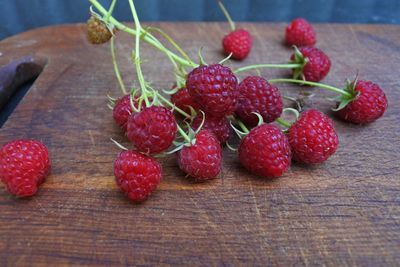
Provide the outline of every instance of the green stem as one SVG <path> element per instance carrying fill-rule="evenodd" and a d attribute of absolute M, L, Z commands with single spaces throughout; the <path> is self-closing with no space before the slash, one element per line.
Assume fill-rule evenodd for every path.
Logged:
<path fill-rule="evenodd" d="M 109 17 L 110 17 L 113 12 L 115 5 L 117 1 L 118 0 L 113 0 L 108 11 L 104 17 L 104 19 L 103 17 L 104 21 L 108 22 Z"/>
<path fill-rule="evenodd" d="M 141 90 L 141 94 L 144 98 L 144 99 L 146 106 L 150 106 L 150 103 L 147 96 L 147 91 L 145 82 L 141 68 L 140 55 L 140 41 L 141 25 L 134 5 L 132 0 L 128 0 L 131 10 L 133 18 L 135 23 L 137 35 L 135 37 L 135 60 L 134 58 L 136 69 L 137 75 L 139 82 Z"/>
<path fill-rule="evenodd" d="M 235 24 L 231 17 L 229 13 L 226 9 L 221 0 L 217 0 L 220 7 L 223 13 L 227 19 L 229 23 L 231 29 L 233 32 L 236 28 Z"/>
<path fill-rule="evenodd" d="M 115 49 L 114 43 L 115 43 L 114 37 L 111 38 L 110 47 L 112 59 L 113 64 L 115 73 L 116 76 L 123 94 L 126 95 L 127 93 L 126 88 L 121 77 L 121 76 L 118 65 L 116 60 Z"/>
<path fill-rule="evenodd" d="M 175 60 L 182 65 L 190 67 L 197 67 L 198 65 L 193 62 L 190 62 L 177 55 L 171 51 L 166 48 L 158 42 L 155 39 L 150 33 L 146 33 L 142 38 L 143 38 L 143 40 L 164 53 L 169 55 Z M 130 28 L 116 20 L 114 17 L 110 16 L 109 18 L 109 22 L 111 23 L 118 29 L 134 36 L 136 36 L 137 32 L 134 29 Z M 107 14 L 108 11 L 96 0 L 87 0 L 103 15 Z"/>
<path fill-rule="evenodd" d="M 276 122 L 283 126 L 287 128 L 290 128 L 291 124 L 290 123 L 286 121 L 281 118 L 279 118 L 274 121 Z"/>
<path fill-rule="evenodd" d="M 179 113 L 185 117 L 189 119 L 191 118 L 191 116 L 181 109 L 177 107 L 167 99 L 163 96 L 157 92 L 158 97 L 165 103 L 171 107 Z"/>
<path fill-rule="evenodd" d="M 193 62 L 189 57 L 185 51 L 174 41 L 172 37 L 167 34 L 167 33 L 160 29 L 155 27 L 146 27 L 146 32 L 154 31 L 157 32 L 163 36 L 183 57 L 185 59 L 190 62 Z"/>
<path fill-rule="evenodd" d="M 302 66 L 302 64 L 294 63 L 289 63 L 287 64 L 259 64 L 247 66 L 240 68 L 235 70 L 234 73 L 238 73 L 254 69 L 265 68 L 279 68 L 288 69 L 301 68 Z"/>
<path fill-rule="evenodd" d="M 238 119 L 236 120 L 238 124 L 245 133 L 249 133 L 249 130 L 244 124 L 241 120 Z"/>
<path fill-rule="evenodd" d="M 278 78 L 276 79 L 269 79 L 268 81 L 271 83 L 292 83 L 301 84 L 319 87 L 327 90 L 341 94 L 347 97 L 352 97 L 352 95 L 348 92 L 344 91 L 346 90 L 341 89 L 328 85 L 320 83 L 312 82 L 308 81 L 291 79 Z"/>
<path fill-rule="evenodd" d="M 189 137 L 186 133 L 179 125 L 180 124 L 177 124 L 177 128 L 179 132 L 185 140 L 186 141 L 188 142 L 186 143 L 190 143 L 191 141 Z"/>

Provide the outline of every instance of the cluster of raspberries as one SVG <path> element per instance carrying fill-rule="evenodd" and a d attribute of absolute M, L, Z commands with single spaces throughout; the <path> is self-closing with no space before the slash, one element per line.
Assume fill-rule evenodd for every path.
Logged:
<path fill-rule="evenodd" d="M 232 137 L 233 129 L 240 134 L 241 139 L 237 149 L 238 157 L 241 163 L 249 172 L 267 179 L 279 177 L 289 170 L 292 160 L 301 164 L 320 164 L 334 154 L 338 147 L 339 139 L 332 120 L 318 110 L 309 109 L 302 112 L 295 122 L 287 125 L 284 130 L 273 122 L 280 121 L 283 109 L 282 96 L 278 87 L 259 76 L 248 76 L 240 81 L 230 68 L 221 64 L 204 65 L 193 68 L 186 76 L 186 84 L 172 95 L 170 101 L 178 108 L 187 113 L 198 112 L 190 120 L 189 130 L 191 134 L 174 153 L 179 167 L 186 175 L 197 181 L 204 181 L 217 178 L 222 168 L 222 149 Z M 113 109 L 113 118 L 135 148 L 120 152 L 114 162 L 114 173 L 117 184 L 130 200 L 137 202 L 145 201 L 162 181 L 162 167 L 154 156 L 165 152 L 176 142 L 182 138 L 180 123 L 183 119 L 175 116 L 174 111 L 158 104 L 140 103 L 138 95 L 128 94 L 115 101 Z M 10 193 L 20 197 L 32 196 L 48 174 L 50 169 L 49 153 L 46 147 L 37 140 L 15 140 L 4 145 L 0 151 L 0 177 Z M 298 53 L 291 56 L 292 62 L 303 63 L 301 70 L 292 70 L 299 73 L 304 81 L 317 82 L 323 79 L 330 70 L 331 62 L 326 54 L 314 46 L 316 42 L 316 35 L 311 25 L 303 19 L 295 19 L 286 29 L 286 44 L 299 46 Z M 353 96 L 336 113 L 339 118 L 351 123 L 364 124 L 372 122 L 382 116 L 387 107 L 387 99 L 380 87 L 370 81 L 356 80 L 347 89 L 348 95 Z M 252 38 L 248 31 L 241 29 L 230 32 L 222 41 L 224 51 L 235 59 L 242 60 L 249 54 L 252 44 Z M 110 39 L 113 31 L 94 18 L 88 21 L 89 39 L 92 43 L 104 43 Z M 236 130 L 239 124 L 241 131 Z"/>

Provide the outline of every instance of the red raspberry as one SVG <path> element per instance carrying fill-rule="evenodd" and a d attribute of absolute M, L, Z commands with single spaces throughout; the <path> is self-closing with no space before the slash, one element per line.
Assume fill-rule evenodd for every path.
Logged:
<path fill-rule="evenodd" d="M 127 122 L 129 117 L 132 113 L 133 111 L 130 102 L 130 95 L 128 94 L 117 100 L 113 109 L 113 117 L 118 126 L 122 128 L 125 133 L 127 130 Z"/>
<path fill-rule="evenodd" d="M 163 151 L 170 147 L 176 136 L 177 126 L 175 118 L 170 110 L 161 106 L 151 106 L 145 108 L 140 112 L 136 112 L 131 115 L 128 120 L 127 131 L 127 137 L 135 146 L 140 152 L 153 154 L 154 153 L 158 153 Z"/>
<path fill-rule="evenodd" d="M 328 56 L 321 50 L 317 48 L 311 47 L 304 47 L 299 49 L 302 55 L 301 61 L 297 63 L 303 63 L 303 60 L 307 58 L 308 62 L 303 66 L 300 72 L 294 70 L 295 76 L 299 76 L 303 75 L 306 81 L 317 82 L 321 80 L 327 75 L 329 71 L 331 66 L 331 62 Z M 290 57 L 292 61 L 297 62 L 294 54 Z M 293 77 L 297 79 L 299 77 Z"/>
<path fill-rule="evenodd" d="M 215 135 L 221 144 L 224 144 L 229 138 L 231 133 L 231 129 L 230 124 L 227 118 L 225 117 L 219 118 L 208 115 L 205 118 L 204 123 L 202 129 L 204 129 L 208 130 Z M 203 116 L 202 114 L 198 114 L 193 120 L 192 125 L 193 130 L 197 130 L 203 120 Z"/>
<path fill-rule="evenodd" d="M 89 20 L 87 22 L 87 36 L 90 43 L 95 44 L 102 44 L 107 42 L 111 39 L 112 35 L 112 33 L 105 23 L 98 18 L 94 16 L 91 16 Z"/>
<path fill-rule="evenodd" d="M 247 31 L 243 29 L 239 29 L 231 32 L 223 38 L 223 43 L 222 41 L 224 51 L 226 55 L 232 54 L 231 58 L 239 60 L 242 60 L 246 58 L 250 52 L 252 45 L 252 38 L 248 31 Z"/>
<path fill-rule="evenodd" d="M 18 197 L 27 197 L 35 194 L 39 185 L 43 183 L 50 170 L 50 163 L 48 150 L 45 145 L 38 141 L 34 140 L 26 140 L 23 139 L 19 140 L 15 140 L 8 143 L 3 146 L 0 151 L 0 178 L 3 183 L 6 184 L 8 191 L 12 194 Z"/>
<path fill-rule="evenodd" d="M 370 81 L 358 80 L 354 88 L 355 94 L 358 94 L 354 100 L 353 100 L 347 105 L 342 109 L 336 112 L 337 116 L 346 121 L 357 124 L 364 124 L 372 122 L 379 118 L 383 115 L 387 108 L 388 102 L 384 92 L 378 85 Z"/>
<path fill-rule="evenodd" d="M 288 137 L 294 160 L 301 163 L 312 164 L 322 163 L 335 153 L 339 143 L 338 136 L 334 128 L 333 121 L 320 111 L 313 109 L 312 109 L 302 112 L 300 118 L 288 129 Z"/>
<path fill-rule="evenodd" d="M 239 146 L 239 158 L 242 165 L 250 172 L 265 178 L 274 178 L 280 176 L 289 169 L 291 162 L 291 152 L 289 143 L 287 138 L 277 126 L 269 124 L 263 124 L 252 129 L 246 137 L 241 142 Z"/>
<path fill-rule="evenodd" d="M 238 95 L 237 88 L 238 84 L 236 76 L 233 73 L 230 68 L 218 64 L 210 65 L 209 66 L 205 65 L 200 66 L 192 70 L 189 74 L 186 82 L 186 86 L 190 94 L 204 112 L 215 117 L 223 117 L 231 114 L 235 111 Z"/>
<path fill-rule="evenodd" d="M 162 169 L 160 164 L 153 158 L 132 150 L 121 152 L 115 160 L 114 163 L 114 173 L 117 184 L 121 189 L 132 201 L 139 202 L 146 200 L 152 192 L 156 189 L 162 178 Z"/>
<path fill-rule="evenodd" d="M 195 144 L 188 146 L 184 146 L 177 154 L 178 163 L 181 170 L 197 180 L 201 181 L 213 179 L 219 174 L 221 170 L 222 158 L 222 150 L 218 141 L 214 135 L 207 130 L 202 130 L 195 136 Z"/>
<path fill-rule="evenodd" d="M 199 111 L 199 106 L 193 99 L 188 92 L 187 88 L 185 86 L 171 96 L 171 101 L 174 105 L 182 110 L 188 114 L 191 114 L 191 111 L 189 107 L 190 105 L 195 111 Z"/>
<path fill-rule="evenodd" d="M 239 95 L 236 113 L 245 124 L 252 127 L 258 124 L 258 117 L 251 112 L 259 113 L 263 118 L 265 123 L 271 122 L 279 118 L 282 112 L 283 106 L 281 95 L 277 87 L 268 83 L 264 78 L 256 76 L 248 76 L 239 85 Z"/>
<path fill-rule="evenodd" d="M 127 131 L 127 124 L 129 117 L 133 112 L 130 101 L 130 95 L 128 94 L 117 100 L 114 106 L 113 111 L 113 117 L 118 126 L 125 132 Z M 136 109 L 139 106 L 137 101 L 138 97 L 136 95 L 133 100 L 133 103 Z M 143 101 L 141 105 L 142 110 L 145 106 L 145 102 Z"/>
<path fill-rule="evenodd" d="M 313 28 L 309 22 L 302 18 L 297 18 L 292 21 L 290 25 L 287 26 L 286 31 L 286 37 L 285 37 L 287 45 L 306 46 L 311 46 L 315 45 L 316 41 L 316 36 L 315 32 Z"/>

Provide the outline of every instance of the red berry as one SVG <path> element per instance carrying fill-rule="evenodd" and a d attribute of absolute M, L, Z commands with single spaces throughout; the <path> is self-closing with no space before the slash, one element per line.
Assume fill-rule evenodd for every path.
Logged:
<path fill-rule="evenodd" d="M 205 118 L 204 123 L 202 129 L 205 129 L 211 132 L 211 133 L 215 135 L 215 136 L 221 144 L 226 143 L 226 142 L 229 138 L 231 133 L 231 129 L 230 124 L 227 118 L 225 117 L 220 118 L 207 115 Z M 197 130 L 203 120 L 203 116 L 202 114 L 198 114 L 193 120 L 192 125 L 193 130 Z"/>
<path fill-rule="evenodd" d="M 107 42 L 111 39 L 112 35 L 112 33 L 104 22 L 94 16 L 91 16 L 89 20 L 87 22 L 87 36 L 90 43 L 95 44 L 102 44 Z"/>
<path fill-rule="evenodd" d="M 364 124 L 372 122 L 376 120 L 382 116 L 386 110 L 388 105 L 387 99 L 382 89 L 376 84 L 370 81 L 358 80 L 354 89 L 358 95 L 347 105 L 342 109 L 336 112 L 337 116 L 346 121 L 357 124 Z"/>
<path fill-rule="evenodd" d="M 19 140 L 15 140 L 8 143 L 3 146 L 0 151 L 0 180 L 6 185 L 9 192 L 18 197 L 27 197 L 35 194 L 39 185 L 43 183 L 50 170 L 50 163 L 48 150 L 45 145 L 38 141 L 34 140 L 26 140 L 23 139 Z"/>
<path fill-rule="evenodd" d="M 339 143 L 338 136 L 334 128 L 333 121 L 320 111 L 314 109 L 310 109 L 301 113 L 300 118 L 288 129 L 288 137 L 294 160 L 301 163 L 312 164 L 322 163 L 335 153 Z"/>
<path fill-rule="evenodd" d="M 279 177 L 289 169 L 291 162 L 291 152 L 288 140 L 286 136 L 281 131 L 277 126 L 269 124 L 263 124 L 252 129 L 246 137 L 241 142 L 239 146 L 239 158 L 242 165 L 250 172 L 265 178 L 272 178 Z"/>
<path fill-rule="evenodd" d="M 130 95 L 128 94 L 117 100 L 114 106 L 113 111 L 113 117 L 118 126 L 122 128 L 125 133 L 127 129 L 127 122 L 129 117 L 132 113 L 133 111 L 130 102 Z"/>
<path fill-rule="evenodd" d="M 329 71 L 331 66 L 331 62 L 328 56 L 321 50 L 317 48 L 311 47 L 304 47 L 299 49 L 299 50 L 303 56 L 303 58 L 309 61 L 302 67 L 302 71 L 298 74 L 303 76 L 306 81 L 318 82 L 323 79 L 327 75 Z M 294 54 L 291 56 L 291 60 L 294 61 L 296 56 Z"/>
<path fill-rule="evenodd" d="M 118 126 L 120 126 L 123 131 L 126 132 L 127 130 L 127 124 L 129 117 L 133 112 L 130 101 L 130 95 L 128 94 L 117 100 L 114 106 L 113 111 L 113 117 Z M 138 108 L 138 100 L 137 102 L 138 97 L 136 95 L 133 100 L 133 105 L 134 103 L 135 108 Z M 145 102 L 143 101 L 141 105 L 142 110 L 145 106 Z"/>
<path fill-rule="evenodd" d="M 121 152 L 115 160 L 114 163 L 114 174 L 116 179 L 116 183 L 131 201 L 140 202 L 148 198 L 151 193 L 156 189 L 162 178 L 162 169 L 160 164 L 153 158 L 132 150 Z"/>
<path fill-rule="evenodd" d="M 256 76 L 249 76 L 242 81 L 239 85 L 239 95 L 236 113 L 245 124 L 252 127 L 258 124 L 258 118 L 253 112 L 259 113 L 263 118 L 265 123 L 271 122 L 279 118 L 282 112 L 283 106 L 281 95 L 277 87 L 268 83 L 264 78 Z"/>
<path fill-rule="evenodd" d="M 190 94 L 204 112 L 215 117 L 223 117 L 231 114 L 235 111 L 238 95 L 237 88 L 238 84 L 236 76 L 233 73 L 230 68 L 218 64 L 210 65 L 209 66 L 205 65 L 200 66 L 192 70 L 189 74 L 186 82 L 186 86 Z"/>
<path fill-rule="evenodd" d="M 231 58 L 232 57 L 233 59 L 242 60 L 247 57 L 247 56 L 250 52 L 252 45 L 252 38 L 248 31 L 247 31 L 243 29 L 239 29 L 231 32 L 223 38 L 223 43 L 222 41 L 224 51 L 226 55 L 232 54 Z"/>
<path fill-rule="evenodd" d="M 221 170 L 222 158 L 222 150 L 218 141 L 214 135 L 207 130 L 202 130 L 195 136 L 195 144 L 188 146 L 184 146 L 177 154 L 178 162 L 180 169 L 189 175 L 197 180 L 203 181 L 213 179 L 219 174 Z"/>
<path fill-rule="evenodd" d="M 193 99 L 188 92 L 187 88 L 184 87 L 172 95 L 171 96 L 171 101 L 174 105 L 182 110 L 188 114 L 191 114 L 191 111 L 189 107 L 190 105 L 195 111 L 199 111 L 199 106 Z"/>
<path fill-rule="evenodd" d="M 174 140 L 176 135 L 177 127 L 176 121 L 171 111 L 165 107 L 159 106 L 151 106 L 145 108 L 140 112 L 136 112 L 131 115 L 128 120 L 127 131 L 127 137 L 135 146 L 140 152 L 152 154 L 161 152 L 169 148 Z"/>
<path fill-rule="evenodd" d="M 292 21 L 290 25 L 287 26 L 286 31 L 286 37 L 285 37 L 287 45 L 306 46 L 311 46 L 315 45 L 316 41 L 316 36 L 315 32 L 313 28 L 309 22 L 302 18 L 297 18 Z"/>

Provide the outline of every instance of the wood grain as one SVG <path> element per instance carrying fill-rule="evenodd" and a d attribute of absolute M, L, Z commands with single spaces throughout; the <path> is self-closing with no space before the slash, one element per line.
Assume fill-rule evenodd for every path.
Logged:
<path fill-rule="evenodd" d="M 265 181 L 247 173 L 239 164 L 235 153 L 225 150 L 223 171 L 218 180 L 196 184 L 187 179 L 179 170 L 173 157 L 161 158 L 165 178 L 156 193 L 146 202 L 140 205 L 131 204 L 118 190 L 114 182 L 112 163 L 119 150 L 109 141 L 110 137 L 130 146 L 113 122 L 111 113 L 106 106 L 108 94 L 119 97 L 118 83 L 114 77 L 108 46 L 91 46 L 86 40 L 84 27 L 80 24 L 38 29 L 4 40 L 0 44 L 0 66 L 24 55 L 32 55 L 49 59 L 45 69 L 0 131 L 0 144 L 16 138 L 38 138 L 49 147 L 53 165 L 52 172 L 35 198 L 17 200 L 0 188 L 0 266 L 58 265 L 84 265 L 101 266 L 122 265 L 259 266 L 398 266 L 400 259 L 400 181 L 399 172 L 400 92 L 399 87 L 400 27 L 377 25 L 316 25 L 319 46 L 332 58 L 332 70 L 324 82 L 341 87 L 346 78 L 353 78 L 359 71 L 360 77 L 374 81 L 384 89 L 389 100 L 389 108 L 383 118 L 367 126 L 355 126 L 335 120 L 341 143 L 337 153 L 325 164 L 313 167 L 296 165 L 282 178 L 272 181 Z M 220 23 L 152 24 L 160 26 L 173 36 L 194 58 L 199 47 L 204 46 L 205 61 L 216 62 L 221 59 L 220 42 L 229 25 Z M 282 45 L 284 24 L 241 24 L 254 34 L 254 50 L 244 63 L 230 63 L 235 66 L 267 62 L 286 62 L 292 51 Z M 145 76 L 158 88 L 170 88 L 173 81 L 170 65 L 164 55 L 144 45 L 143 50 Z M 133 39 L 118 32 L 118 59 L 128 86 L 136 85 L 134 71 L 129 56 Z M 313 106 L 327 113 L 332 106 L 323 93 L 313 99 Z M 287 71 L 266 70 L 261 73 L 268 78 L 288 75 Z M 285 95 L 296 96 L 298 86 L 281 86 Z"/>

